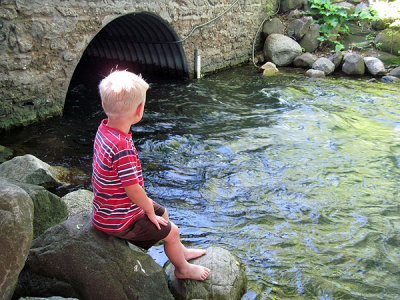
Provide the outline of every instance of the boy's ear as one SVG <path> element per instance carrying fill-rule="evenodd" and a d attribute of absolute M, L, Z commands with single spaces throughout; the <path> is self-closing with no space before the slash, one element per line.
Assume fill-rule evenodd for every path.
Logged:
<path fill-rule="evenodd" d="M 136 111 L 136 115 L 141 117 L 143 113 L 144 109 L 144 102 L 141 102 L 137 107 Z"/>

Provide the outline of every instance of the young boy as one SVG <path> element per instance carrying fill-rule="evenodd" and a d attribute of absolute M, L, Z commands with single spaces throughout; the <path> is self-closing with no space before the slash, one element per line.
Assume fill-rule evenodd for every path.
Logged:
<path fill-rule="evenodd" d="M 149 198 L 143 188 L 143 179 L 141 166 L 136 149 L 131 137 L 131 125 L 135 124 L 142 119 L 148 85 L 141 77 L 127 71 L 115 71 L 101 81 L 99 87 L 103 110 L 107 114 L 107 119 L 103 120 L 98 129 L 94 143 L 93 169 L 92 182 L 94 192 L 92 222 L 96 228 L 109 234 L 129 241 L 138 246 L 147 249 L 160 240 L 164 240 L 164 251 L 175 268 L 175 277 L 182 279 L 206 280 L 210 272 L 209 268 L 188 263 L 188 260 L 204 255 L 206 251 L 198 249 L 186 249 L 180 241 L 178 226 L 170 222 L 166 209 Z"/>

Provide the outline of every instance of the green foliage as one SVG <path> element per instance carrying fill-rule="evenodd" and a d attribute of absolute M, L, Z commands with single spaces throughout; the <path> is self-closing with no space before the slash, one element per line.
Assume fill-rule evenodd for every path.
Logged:
<path fill-rule="evenodd" d="M 355 10 L 357 11 L 353 14 L 351 16 L 352 19 L 357 19 L 364 22 L 371 23 L 369 22 L 374 22 L 380 20 L 379 15 L 378 17 L 377 11 L 370 7 L 368 7 L 361 11 L 358 9 Z"/>
<path fill-rule="evenodd" d="M 349 15 L 346 7 L 335 5 L 329 0 L 308 0 L 311 9 L 306 14 L 313 16 L 316 23 L 320 24 L 319 33 L 320 31 L 320 36 L 318 40 L 324 43 L 333 44 L 336 52 L 344 49 L 344 47 L 337 39 L 349 33 L 349 29 L 345 22 L 356 20 L 356 21 L 360 26 L 362 22 L 370 22 L 379 20 L 379 18 L 376 11 L 369 8 L 361 12 L 358 8 L 353 14 Z"/>
<path fill-rule="evenodd" d="M 333 42 L 335 45 L 335 49 L 331 51 L 334 52 L 338 52 L 344 49 L 345 48 L 343 44 L 337 41 L 333 41 Z"/>

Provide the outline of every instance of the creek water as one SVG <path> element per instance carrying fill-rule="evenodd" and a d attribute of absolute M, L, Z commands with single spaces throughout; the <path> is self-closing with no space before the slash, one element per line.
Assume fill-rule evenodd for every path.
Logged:
<path fill-rule="evenodd" d="M 283 70 L 278 76 L 265 78 L 254 72 L 254 68 L 246 66 L 215 74 L 193 82 L 154 82 L 148 94 L 144 119 L 134 127 L 134 137 L 144 168 L 146 190 L 153 199 L 166 206 L 172 220 L 180 227 L 183 243 L 190 247 L 220 246 L 235 253 L 246 265 L 249 282 L 244 299 L 350 299 L 400 299 L 400 216 L 399 193 L 400 171 L 400 90 L 396 84 L 368 83 L 366 78 L 331 78 L 313 81 L 292 69 Z M 92 139 L 103 116 L 96 93 L 89 97 L 78 96 L 72 90 L 64 117 L 15 131 L 3 137 L 1 143 L 13 149 L 17 155 L 31 153 L 51 164 L 77 168 L 91 174 Z M 162 265 L 166 260 L 160 245 L 148 252 Z M 90 188 L 90 177 L 72 188 Z"/>

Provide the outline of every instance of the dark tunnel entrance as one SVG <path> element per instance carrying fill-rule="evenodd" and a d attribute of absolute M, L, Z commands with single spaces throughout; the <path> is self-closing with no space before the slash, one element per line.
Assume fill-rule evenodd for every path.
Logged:
<path fill-rule="evenodd" d="M 139 12 L 122 16 L 110 22 L 97 34 L 86 48 L 74 72 L 69 88 L 63 112 L 67 113 L 73 108 L 90 105 L 87 100 L 81 100 L 88 97 L 81 94 L 91 92 L 91 99 L 97 92 L 97 86 L 100 80 L 108 75 L 112 69 L 127 70 L 141 75 L 148 81 L 163 79 L 184 79 L 189 77 L 186 57 L 181 42 L 176 42 L 179 38 L 172 27 L 160 17 L 152 13 L 146 12 Z"/>

